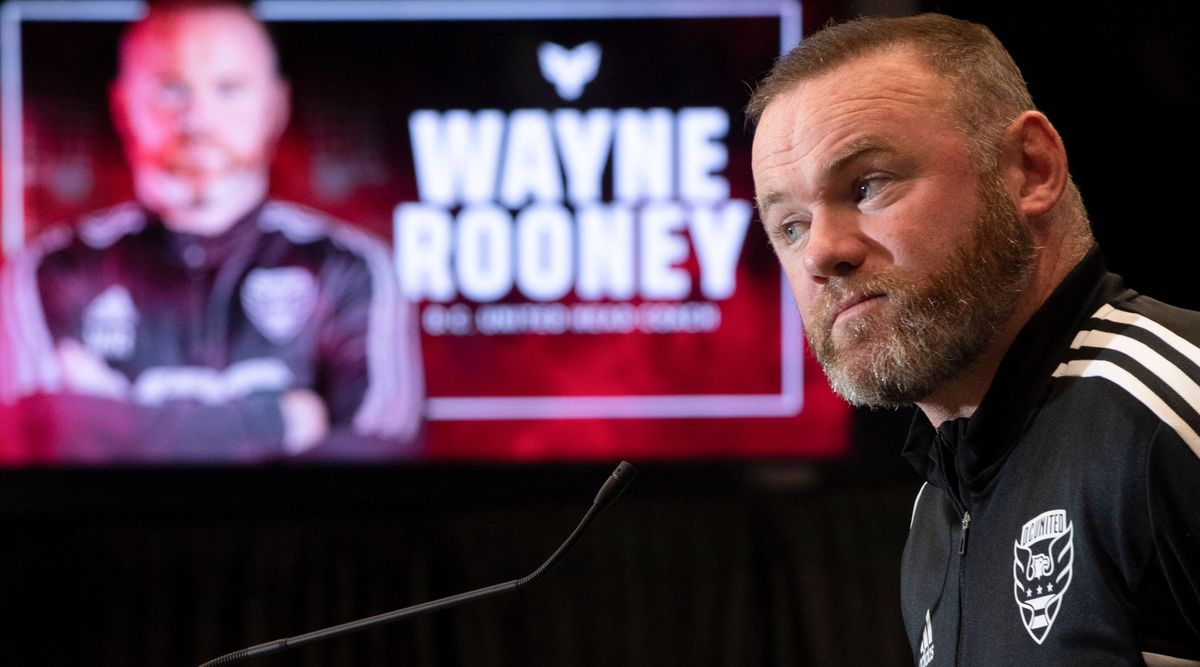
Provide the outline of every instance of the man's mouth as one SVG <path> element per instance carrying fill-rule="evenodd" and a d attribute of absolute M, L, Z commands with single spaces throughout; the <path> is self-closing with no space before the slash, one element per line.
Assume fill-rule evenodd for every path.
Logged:
<path fill-rule="evenodd" d="M 226 167 L 228 160 L 226 153 L 223 149 L 210 144 L 206 145 L 190 145 L 176 152 L 174 157 L 177 164 L 184 170 L 199 172 L 213 172 L 218 171 Z"/>
<path fill-rule="evenodd" d="M 848 320 L 866 313 L 879 306 L 886 295 L 882 293 L 852 295 L 837 302 L 833 310 L 832 323 L 836 325 L 839 321 Z"/>

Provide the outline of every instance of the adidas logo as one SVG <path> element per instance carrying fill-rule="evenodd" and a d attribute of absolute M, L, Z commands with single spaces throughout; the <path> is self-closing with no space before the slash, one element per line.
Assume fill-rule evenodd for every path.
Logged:
<path fill-rule="evenodd" d="M 932 661 L 934 657 L 934 647 L 931 621 L 928 609 L 925 616 L 925 622 L 921 637 L 919 667 L 927 667 Z"/>

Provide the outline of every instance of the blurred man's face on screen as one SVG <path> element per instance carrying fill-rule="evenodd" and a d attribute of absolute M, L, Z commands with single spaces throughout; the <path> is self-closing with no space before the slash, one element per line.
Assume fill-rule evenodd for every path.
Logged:
<path fill-rule="evenodd" d="M 158 14 L 133 29 L 124 46 L 120 71 L 112 90 L 114 115 L 133 173 L 138 200 L 162 216 L 167 225 L 176 230 L 208 235 L 221 233 L 265 196 L 270 159 L 288 118 L 288 85 L 277 75 L 274 52 L 260 24 L 239 8 L 186 8 Z"/>

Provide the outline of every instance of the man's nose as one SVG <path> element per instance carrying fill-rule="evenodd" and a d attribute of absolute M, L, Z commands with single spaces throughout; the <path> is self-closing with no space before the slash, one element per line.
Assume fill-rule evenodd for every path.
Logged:
<path fill-rule="evenodd" d="M 193 134 L 207 132 L 210 128 L 213 121 L 213 104 L 203 93 L 193 92 L 181 109 L 179 117 L 179 126 L 182 133 Z"/>
<path fill-rule="evenodd" d="M 849 216 L 841 215 L 831 211 L 818 211 L 811 223 L 803 254 L 803 260 L 806 271 L 814 277 L 826 278 L 849 275 L 866 260 L 867 244 L 861 233 L 858 223 Z"/>

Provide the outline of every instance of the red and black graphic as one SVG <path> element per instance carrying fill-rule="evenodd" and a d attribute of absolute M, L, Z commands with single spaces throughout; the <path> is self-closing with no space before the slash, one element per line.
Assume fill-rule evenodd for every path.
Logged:
<path fill-rule="evenodd" d="M 800 33 L 798 5 L 730 0 L 686 9 L 682 3 L 587 3 L 494 3 L 488 14 L 464 15 L 454 2 L 432 11 L 427 4 L 263 2 L 254 7 L 270 28 L 292 96 L 291 119 L 271 169 L 271 195 L 329 213 L 384 240 L 392 249 L 398 288 L 417 306 L 424 371 L 426 456 L 433 459 L 568 460 L 622 456 L 642 458 L 821 457 L 841 454 L 848 444 L 849 408 L 830 391 L 805 346 L 799 319 L 753 209 L 749 132 L 741 112 L 749 86 Z M 14 2 L 4 6 L 4 245 L 8 254 L 49 228 L 133 198 L 133 187 L 109 114 L 106 89 L 115 72 L 117 36 L 141 10 L 139 3 L 81 2 L 46 10 L 45 4 Z M 276 317 L 271 294 L 246 293 L 264 330 L 283 339 L 299 324 Z"/>

